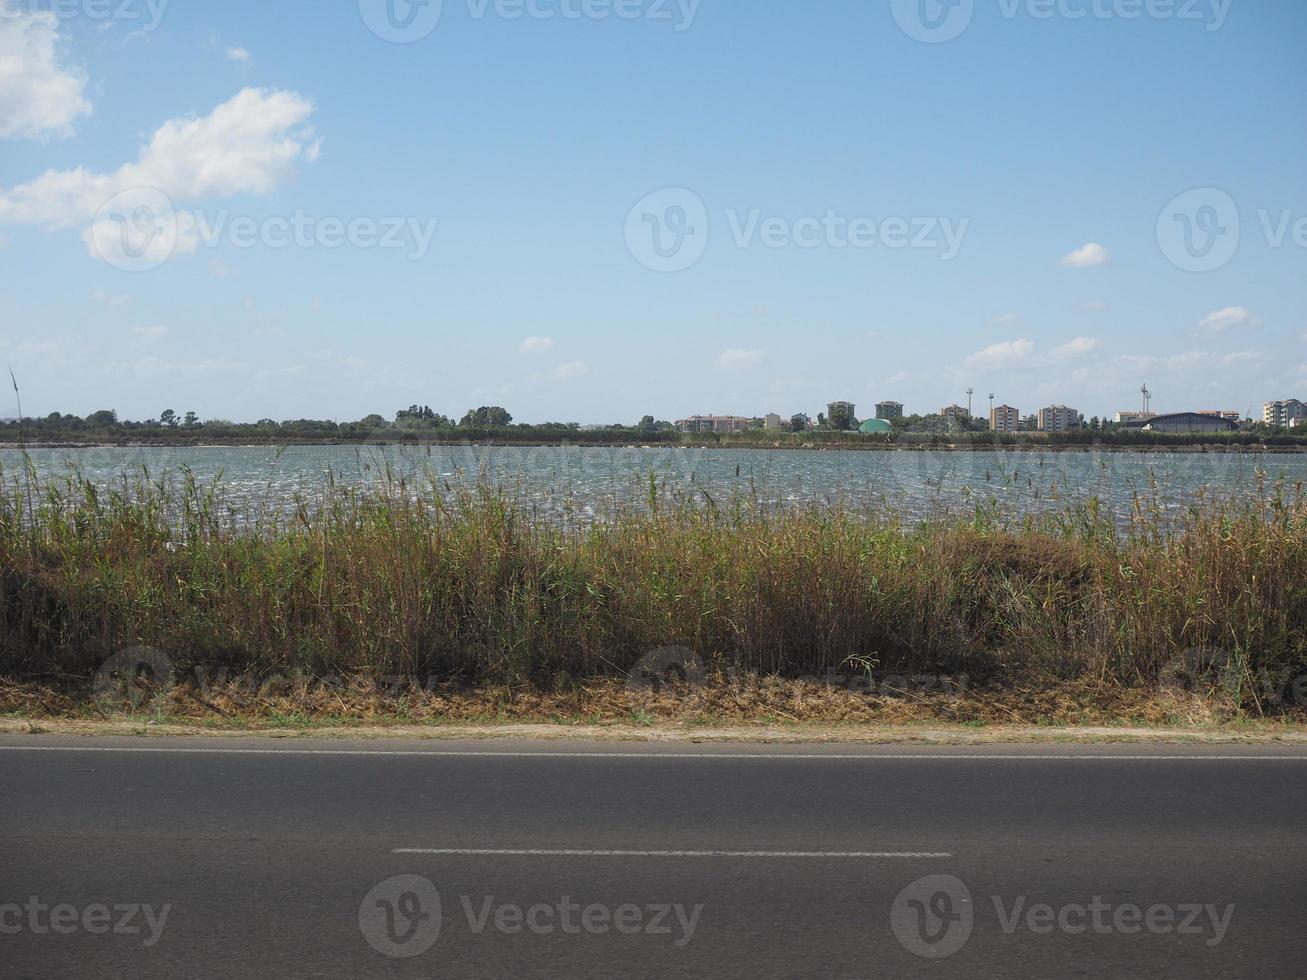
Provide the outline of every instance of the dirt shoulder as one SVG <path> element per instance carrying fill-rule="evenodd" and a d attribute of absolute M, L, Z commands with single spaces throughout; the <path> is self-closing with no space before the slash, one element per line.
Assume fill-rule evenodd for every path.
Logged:
<path fill-rule="evenodd" d="M 601 679 L 550 692 L 527 686 L 428 689 L 382 687 L 365 680 L 276 682 L 237 678 L 220 685 L 114 690 L 114 698 L 84 688 L 62 689 L 39 683 L 0 679 L 0 734 L 317 737 L 435 740 L 524 739 L 650 742 L 853 743 L 963 744 L 1084 742 L 1307 743 L 1307 712 L 1299 705 L 1267 702 L 1250 711 L 1215 692 L 1133 689 L 1084 683 L 976 690 L 945 685 L 915 692 L 889 688 L 856 691 L 800 681 L 758 677 L 748 682 L 650 690 Z"/>
<path fill-rule="evenodd" d="M 508 740 L 685 743 L 815 744 L 822 743 L 951 745 L 1018 744 L 1268 744 L 1307 745 L 1307 726 L 1267 722 L 1185 727 L 1041 726 L 840 725 L 820 724 L 689 725 L 668 723 L 642 726 L 615 724 L 380 724 L 241 727 L 163 722 L 137 718 L 101 720 L 0 718 L 0 735 L 112 736 L 161 738 L 194 737 L 268 739 L 399 739 L 425 742 L 465 740 Z"/>

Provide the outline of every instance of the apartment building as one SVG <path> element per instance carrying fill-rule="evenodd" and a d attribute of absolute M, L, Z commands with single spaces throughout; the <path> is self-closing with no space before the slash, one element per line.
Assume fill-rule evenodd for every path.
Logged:
<path fill-rule="evenodd" d="M 729 433 L 747 431 L 752 427 L 753 419 L 744 417 L 720 416 L 694 416 L 687 419 L 679 420 L 675 423 L 680 431 L 690 433 Z"/>
<path fill-rule="evenodd" d="M 1038 430 L 1048 432 L 1073 430 L 1082 428 L 1081 415 L 1077 410 L 1063 405 L 1053 405 L 1042 409 L 1038 412 L 1037 423 Z"/>
<path fill-rule="evenodd" d="M 1019 410 L 1006 404 L 995 407 L 991 412 L 990 419 L 990 430 L 999 433 L 1014 433 L 1020 430 L 1021 416 Z"/>
<path fill-rule="evenodd" d="M 943 418 L 951 420 L 965 420 L 970 419 L 971 414 L 967 408 L 955 404 L 940 409 L 939 413 Z"/>
<path fill-rule="evenodd" d="M 896 419 L 900 419 L 904 417 L 904 405 L 896 401 L 884 401 L 876 404 L 876 418 L 888 421 Z"/>
<path fill-rule="evenodd" d="M 1276 427 L 1290 427 L 1296 422 L 1307 418 L 1307 408 L 1302 401 L 1294 398 L 1271 401 L 1265 404 L 1263 419 L 1266 424 Z"/>

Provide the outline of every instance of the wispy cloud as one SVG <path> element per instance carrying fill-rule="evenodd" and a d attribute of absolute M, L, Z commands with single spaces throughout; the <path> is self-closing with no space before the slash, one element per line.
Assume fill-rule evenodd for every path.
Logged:
<path fill-rule="evenodd" d="M 1015 326 L 1021 323 L 1021 317 L 1014 313 L 1007 313 L 1002 315 L 994 316 L 988 321 L 990 326 L 1001 327 Z"/>
<path fill-rule="evenodd" d="M 146 347 L 154 344 L 165 338 L 169 332 L 169 327 L 158 325 L 140 325 L 132 328 L 132 347 Z"/>
<path fill-rule="evenodd" d="M 251 54 L 246 48 L 238 46 L 227 48 L 226 55 L 229 60 L 237 63 L 248 64 L 252 62 L 252 58 Z"/>
<path fill-rule="evenodd" d="M 717 359 L 717 366 L 724 369 L 742 369 L 755 366 L 763 362 L 767 356 L 766 351 L 745 349 L 727 349 L 721 353 Z"/>
<path fill-rule="evenodd" d="M 1198 330 L 1213 333 L 1221 333 L 1236 329 L 1250 329 L 1260 326 L 1262 322 L 1260 318 L 1244 307 L 1229 307 L 1212 312 L 1198 323 Z"/>
<path fill-rule="evenodd" d="M 586 376 L 591 372 L 588 364 L 581 362 L 567 362 L 554 369 L 551 376 L 555 382 L 563 383 L 572 381 Z"/>
<path fill-rule="evenodd" d="M 1028 339 L 1013 340 L 992 345 L 974 353 L 966 358 L 966 367 L 976 370 L 1001 370 L 1016 366 L 1029 359 L 1034 352 L 1036 346 Z"/>
<path fill-rule="evenodd" d="M 111 294 L 102 289 L 96 288 L 91 292 L 91 298 L 95 301 L 110 306 L 120 306 L 130 302 L 130 295 L 126 294 Z"/>
<path fill-rule="evenodd" d="M 543 337 L 531 336 L 524 339 L 519 346 L 519 351 L 524 354 L 538 354 L 546 352 L 555 346 L 555 340 L 551 337 Z"/>
<path fill-rule="evenodd" d="M 1049 354 L 1053 359 L 1064 360 L 1090 353 L 1099 346 L 1099 342 L 1096 338 L 1084 337 L 1078 337 L 1053 349 Z"/>

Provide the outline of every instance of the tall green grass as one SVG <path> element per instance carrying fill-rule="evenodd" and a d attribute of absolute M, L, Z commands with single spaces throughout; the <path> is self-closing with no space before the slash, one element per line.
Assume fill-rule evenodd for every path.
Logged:
<path fill-rule="evenodd" d="M 1087 678 L 1128 685 L 1151 682 L 1186 649 L 1216 647 L 1248 675 L 1307 664 L 1307 504 L 1278 486 L 1240 500 L 1201 500 L 1179 515 L 1143 498 L 1125 525 L 1094 504 L 1012 522 L 985 510 L 922 524 L 835 508 L 764 511 L 749 501 L 678 500 L 663 492 L 651 476 L 647 499 L 597 522 L 540 518 L 503 488 L 408 487 L 396 479 L 371 492 L 331 486 L 291 510 L 242 511 L 229 506 L 219 485 L 203 485 L 184 473 L 169 480 L 140 475 L 107 489 L 76 478 L 41 485 L 32 475 L 6 480 L 0 494 L 0 672 L 15 677 L 86 678 L 116 650 L 141 644 L 162 648 L 180 669 L 394 674 L 482 682 L 535 682 L 624 674 L 647 652 L 673 643 L 693 648 L 715 669 L 796 676 L 840 670 L 852 660 L 900 673 L 940 672 L 1021 685 Z"/>

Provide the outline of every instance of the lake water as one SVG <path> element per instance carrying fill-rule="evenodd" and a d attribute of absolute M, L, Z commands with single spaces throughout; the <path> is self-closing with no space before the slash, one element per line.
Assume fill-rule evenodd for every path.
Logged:
<path fill-rule="evenodd" d="M 670 448 L 358 447 L 113 448 L 32 450 L 30 454 L 43 480 L 77 474 L 103 486 L 143 472 L 178 479 L 187 468 L 203 483 L 220 480 L 227 502 L 240 509 L 290 506 L 297 500 L 320 501 L 329 474 L 338 485 L 368 487 L 399 477 L 415 493 L 442 493 L 486 479 L 505 487 L 524 504 L 556 516 L 599 517 L 616 505 L 646 501 L 651 473 L 661 490 L 673 496 L 723 504 L 743 495 L 770 509 L 803 504 L 893 509 L 914 517 L 991 505 L 1006 513 L 1040 511 L 1096 497 L 1120 517 L 1128 516 L 1135 493 L 1158 497 L 1170 510 L 1188 506 L 1198 493 L 1253 494 L 1282 477 L 1291 484 L 1307 480 L 1307 455 L 1125 453 L 1004 451 L 988 452 L 695 450 Z M 8 482 L 21 477 L 21 454 L 4 449 L 0 458 Z"/>

